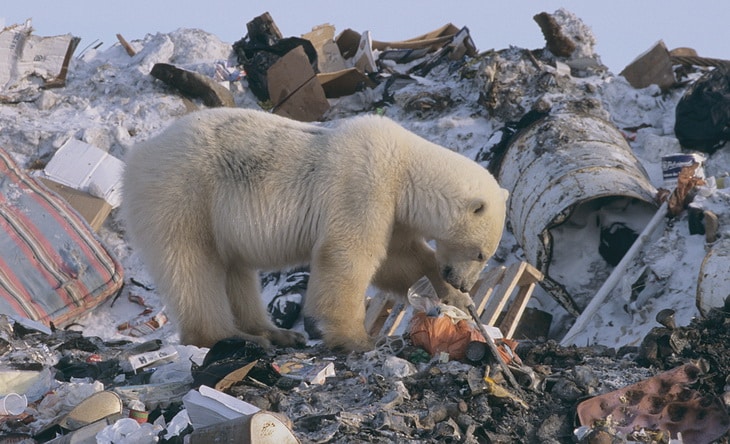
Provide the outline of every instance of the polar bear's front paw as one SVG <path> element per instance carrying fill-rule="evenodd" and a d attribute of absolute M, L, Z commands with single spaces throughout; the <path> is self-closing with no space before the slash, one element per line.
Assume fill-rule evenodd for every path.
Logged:
<path fill-rule="evenodd" d="M 374 349 L 375 345 L 374 340 L 368 337 L 363 338 L 344 338 L 331 348 L 347 351 L 364 352 L 369 351 Z"/>
<path fill-rule="evenodd" d="M 306 339 L 304 335 L 298 332 L 290 330 L 277 328 L 270 332 L 269 338 L 273 344 L 283 347 L 302 347 L 306 345 Z"/>
<path fill-rule="evenodd" d="M 328 333 L 324 332 L 324 342 L 326 346 L 333 350 L 349 352 L 353 351 L 358 352 L 363 352 L 373 350 L 375 346 L 374 340 L 367 335 L 363 329 L 362 334 L 355 334 L 352 332 L 342 332 L 336 333 L 332 332 Z"/>

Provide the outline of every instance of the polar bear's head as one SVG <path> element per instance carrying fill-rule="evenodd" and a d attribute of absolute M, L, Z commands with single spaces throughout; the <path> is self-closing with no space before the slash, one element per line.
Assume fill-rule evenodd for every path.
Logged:
<path fill-rule="evenodd" d="M 436 258 L 442 278 L 453 287 L 463 292 L 468 292 L 477 281 L 481 272 L 498 247 L 503 231 L 506 213 L 507 190 L 500 188 L 491 176 L 491 180 L 480 189 L 478 195 L 463 199 L 458 206 L 458 214 L 446 236 L 435 239 Z"/>

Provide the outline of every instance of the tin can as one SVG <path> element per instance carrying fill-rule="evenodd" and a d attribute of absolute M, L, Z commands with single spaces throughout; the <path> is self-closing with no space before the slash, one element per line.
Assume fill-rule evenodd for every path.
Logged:
<path fill-rule="evenodd" d="M 681 153 L 664 156 L 662 156 L 661 162 L 663 175 L 664 187 L 672 189 L 677 185 L 678 178 L 682 168 L 690 166 L 696 163 L 700 164 L 695 173 L 695 177 L 704 178 L 704 169 L 703 167 L 705 158 L 701 154 L 693 153 Z"/>

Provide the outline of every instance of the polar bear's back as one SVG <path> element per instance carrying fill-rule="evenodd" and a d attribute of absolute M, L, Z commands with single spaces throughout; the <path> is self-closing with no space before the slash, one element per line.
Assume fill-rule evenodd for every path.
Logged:
<path fill-rule="evenodd" d="M 394 124 L 388 120 L 375 117 L 356 118 L 326 125 L 302 123 L 259 111 L 232 109 L 216 109 L 192 114 L 181 118 L 157 136 L 134 147 L 128 156 L 123 190 L 127 204 L 124 210 L 131 235 L 142 243 L 173 236 L 174 231 L 182 231 L 194 239 L 202 233 L 216 233 L 226 244 L 250 249 L 245 256 L 261 258 L 261 266 L 277 262 L 286 254 L 289 262 L 300 261 L 316 240 L 326 220 L 346 206 L 351 213 L 365 215 L 373 200 L 391 200 L 401 178 L 402 161 L 395 161 L 399 145 L 387 127 Z"/>

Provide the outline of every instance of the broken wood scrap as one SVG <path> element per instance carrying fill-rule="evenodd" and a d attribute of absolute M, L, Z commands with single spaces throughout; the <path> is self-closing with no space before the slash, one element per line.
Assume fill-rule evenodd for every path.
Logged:
<path fill-rule="evenodd" d="M 137 53 L 121 34 L 117 33 L 116 36 L 118 40 L 121 45 L 125 50 L 130 57 L 134 56 Z"/>
<path fill-rule="evenodd" d="M 213 107 L 235 107 L 233 96 L 229 90 L 206 76 L 193 72 L 178 68 L 172 65 L 163 63 L 158 63 L 153 66 L 151 73 L 152 76 L 177 89 L 183 94 L 192 98 L 200 98 L 206 106 Z"/>
<path fill-rule="evenodd" d="M 522 394 L 522 390 L 520 386 L 508 365 L 501 359 L 499 352 L 493 340 L 486 330 L 480 319 L 480 318 L 473 303 L 467 307 L 470 315 L 471 315 L 478 329 L 484 338 L 493 361 L 497 362 L 505 378 L 520 395 Z"/>

